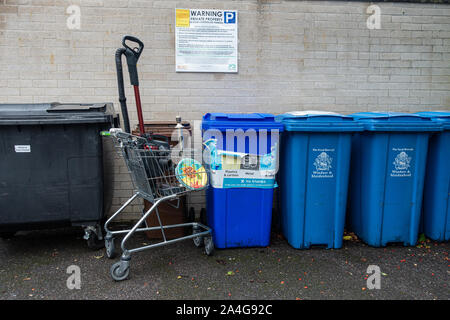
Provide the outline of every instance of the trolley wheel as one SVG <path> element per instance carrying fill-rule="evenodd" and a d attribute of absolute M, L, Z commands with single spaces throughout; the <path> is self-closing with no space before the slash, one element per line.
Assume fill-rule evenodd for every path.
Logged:
<path fill-rule="evenodd" d="M 13 238 L 16 233 L 15 231 L 10 231 L 12 232 L 1 232 L 0 234 L 0 238 L 4 239 L 5 240 L 9 240 L 9 239 Z"/>
<path fill-rule="evenodd" d="M 205 236 L 203 240 L 204 240 L 205 251 L 206 255 L 210 256 L 213 255 L 214 251 L 214 245 L 211 234 L 210 236 Z"/>
<path fill-rule="evenodd" d="M 105 242 L 106 254 L 109 259 L 111 259 L 115 258 L 116 254 L 114 239 L 115 238 L 113 238 L 109 240 L 105 240 Z"/>
<path fill-rule="evenodd" d="M 89 236 L 87 240 L 87 244 L 89 249 L 96 250 L 102 249 L 104 246 L 104 241 L 99 239 L 98 238 L 97 234 L 94 232 L 90 232 Z"/>
<path fill-rule="evenodd" d="M 122 262 L 120 261 L 112 265 L 110 271 L 111 277 L 116 281 L 121 281 L 127 279 L 129 275 L 129 267 L 128 267 L 123 271 L 121 273 L 120 269 Z"/>
<path fill-rule="evenodd" d="M 197 247 L 199 247 L 203 246 L 203 237 L 201 236 L 197 236 L 193 238 L 194 245 Z M 202 231 L 198 228 L 194 228 L 193 230 L 193 234 L 199 233 Z"/>

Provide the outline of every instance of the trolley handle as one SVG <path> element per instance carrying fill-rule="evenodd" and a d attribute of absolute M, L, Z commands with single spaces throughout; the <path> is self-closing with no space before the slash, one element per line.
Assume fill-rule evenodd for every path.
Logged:
<path fill-rule="evenodd" d="M 103 136 L 112 136 L 122 140 L 133 141 L 137 143 L 138 141 L 142 144 L 147 142 L 147 139 L 143 137 L 133 135 L 129 133 L 123 132 L 121 128 L 110 128 L 109 132 L 107 131 L 102 131 L 100 134 Z"/>

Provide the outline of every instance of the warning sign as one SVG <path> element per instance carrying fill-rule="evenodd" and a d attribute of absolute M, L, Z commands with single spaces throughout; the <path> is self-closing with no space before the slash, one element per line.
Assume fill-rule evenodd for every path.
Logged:
<path fill-rule="evenodd" d="M 238 33 L 237 31 L 238 19 L 237 11 L 229 10 L 195 9 L 176 9 L 176 33 L 175 37 L 176 57 L 176 72 L 221 72 L 234 73 L 238 72 Z"/>

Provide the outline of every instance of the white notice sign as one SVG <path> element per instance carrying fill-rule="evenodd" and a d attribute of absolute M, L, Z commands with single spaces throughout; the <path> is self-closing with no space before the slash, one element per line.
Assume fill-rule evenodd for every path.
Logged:
<path fill-rule="evenodd" d="M 29 145 L 14 145 L 15 152 L 18 153 L 30 153 L 31 151 L 31 146 Z"/>
<path fill-rule="evenodd" d="M 238 19 L 237 11 L 233 10 L 191 9 L 176 9 L 175 15 L 176 25 L 175 37 L 176 57 L 176 72 L 219 72 L 234 73 L 238 72 L 238 33 L 237 31 Z"/>

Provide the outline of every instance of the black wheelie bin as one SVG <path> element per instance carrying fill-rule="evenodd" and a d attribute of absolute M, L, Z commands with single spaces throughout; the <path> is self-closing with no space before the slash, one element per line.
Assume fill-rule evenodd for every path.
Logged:
<path fill-rule="evenodd" d="M 40 103 L 42 104 L 0 104 L 0 236 L 4 238 L 11 237 L 18 231 L 24 230 L 47 229 L 70 226 L 79 226 L 84 228 L 86 239 L 90 248 L 97 249 L 103 245 L 101 228 L 104 217 L 104 186 L 103 177 L 103 144 L 100 132 L 118 125 L 118 117 L 114 112 L 113 103 L 83 104 Z"/>

